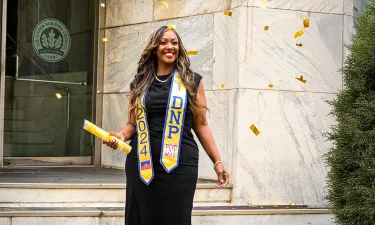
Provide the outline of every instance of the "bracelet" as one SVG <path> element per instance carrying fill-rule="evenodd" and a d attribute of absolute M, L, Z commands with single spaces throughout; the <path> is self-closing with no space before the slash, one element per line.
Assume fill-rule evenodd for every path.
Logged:
<path fill-rule="evenodd" d="M 213 168 L 216 169 L 214 168 L 218 165 L 216 164 L 223 163 L 222 161 L 218 161 L 214 164 Z"/>
<path fill-rule="evenodd" d="M 136 124 L 132 122 L 128 122 L 125 124 L 130 124 L 131 125 L 135 128 L 136 128 Z"/>

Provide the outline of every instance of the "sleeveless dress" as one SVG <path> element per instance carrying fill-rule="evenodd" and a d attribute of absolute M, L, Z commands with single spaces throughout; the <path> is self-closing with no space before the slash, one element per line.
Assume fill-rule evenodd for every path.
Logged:
<path fill-rule="evenodd" d="M 179 166 L 168 174 L 160 163 L 160 159 L 163 131 L 167 105 L 172 78 L 169 73 L 165 76 L 157 76 L 161 80 L 169 80 L 163 83 L 154 79 L 147 93 L 145 100 L 145 104 L 147 111 L 147 120 L 149 129 L 152 159 L 154 170 L 154 177 L 149 185 L 144 184 L 141 180 L 139 176 L 137 154 L 137 135 L 134 136 L 130 143 L 133 150 L 127 155 L 125 168 L 126 176 L 126 192 L 125 225 L 191 225 L 191 216 L 193 205 L 193 201 L 198 175 L 198 162 L 199 156 L 198 147 L 192 134 L 193 116 L 188 104 L 186 109 L 184 125 L 181 144 Z M 194 75 L 196 91 L 202 78 L 199 74 L 195 73 Z"/>

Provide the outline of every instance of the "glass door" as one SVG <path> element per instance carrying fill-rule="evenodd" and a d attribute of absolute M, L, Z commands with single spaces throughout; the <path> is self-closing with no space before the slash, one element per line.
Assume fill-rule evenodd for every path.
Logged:
<path fill-rule="evenodd" d="M 7 0 L 7 9 L 6 50 L 5 74 L 3 155 L 4 159 L 4 166 L 49 165 L 92 164 L 92 137 L 82 129 L 84 119 L 92 120 L 93 105 L 92 101 L 93 65 L 93 0 Z"/>

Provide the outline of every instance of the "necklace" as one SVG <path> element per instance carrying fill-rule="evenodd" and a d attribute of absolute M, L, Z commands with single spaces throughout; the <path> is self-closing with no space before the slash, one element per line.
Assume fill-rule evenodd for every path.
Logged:
<path fill-rule="evenodd" d="M 164 81 L 159 79 L 157 76 L 155 76 L 156 80 L 163 83 L 167 82 L 172 75 L 173 74 L 169 75 L 169 77 L 165 80 Z"/>

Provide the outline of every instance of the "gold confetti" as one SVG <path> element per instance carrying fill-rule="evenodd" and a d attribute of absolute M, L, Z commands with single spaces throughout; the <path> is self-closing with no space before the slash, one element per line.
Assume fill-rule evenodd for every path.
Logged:
<path fill-rule="evenodd" d="M 289 204 L 292 206 L 296 206 L 296 203 L 293 202 Z"/>
<path fill-rule="evenodd" d="M 296 43 L 296 46 L 302 47 L 304 45 L 301 43 Z"/>
<path fill-rule="evenodd" d="M 269 30 L 269 26 L 265 26 L 264 29 L 265 30 Z"/>
<path fill-rule="evenodd" d="M 303 79 L 303 75 L 302 74 L 299 78 L 295 78 L 298 80 L 304 83 L 306 83 L 308 81 Z"/>
<path fill-rule="evenodd" d="M 168 3 L 164 1 L 158 1 L 159 3 L 163 5 L 167 8 L 169 8 Z"/>
<path fill-rule="evenodd" d="M 232 210 L 235 210 L 235 208 L 232 208 Z"/>
<path fill-rule="evenodd" d="M 253 123 L 250 127 L 250 128 L 257 137 L 260 133 L 258 129 L 256 128 L 254 124 Z"/>
<path fill-rule="evenodd" d="M 226 88 L 226 85 L 225 84 L 221 84 L 221 88 Z"/>
<path fill-rule="evenodd" d="M 273 84 L 269 84 L 269 88 L 273 88 L 274 85 Z"/>
<path fill-rule="evenodd" d="M 108 42 L 108 38 L 102 38 L 102 42 Z"/>
<path fill-rule="evenodd" d="M 104 8 L 105 7 L 105 3 L 101 3 L 100 6 Z"/>
<path fill-rule="evenodd" d="M 276 204 L 274 207 L 278 208 L 278 206 Z"/>
<path fill-rule="evenodd" d="M 170 30 L 172 30 L 176 28 L 176 25 L 169 25 L 166 27 Z"/>
<path fill-rule="evenodd" d="M 263 9 L 266 9 L 268 7 L 266 6 L 267 0 L 260 0 L 260 2 L 259 7 Z"/>
<path fill-rule="evenodd" d="M 59 99 L 63 96 L 59 93 L 57 93 L 55 94 L 58 99 Z"/>
<path fill-rule="evenodd" d="M 309 20 L 307 17 L 303 22 L 303 24 L 305 28 L 309 27 Z"/>
<path fill-rule="evenodd" d="M 228 16 L 232 16 L 232 12 L 231 12 L 227 10 L 226 11 L 225 9 L 224 14 Z"/>
<path fill-rule="evenodd" d="M 188 50 L 188 55 L 197 55 L 198 53 L 198 51 L 196 50 L 190 50 L 189 52 Z"/>
<path fill-rule="evenodd" d="M 299 37 L 304 34 L 304 30 L 300 30 L 294 34 L 294 37 L 295 39 Z"/>

